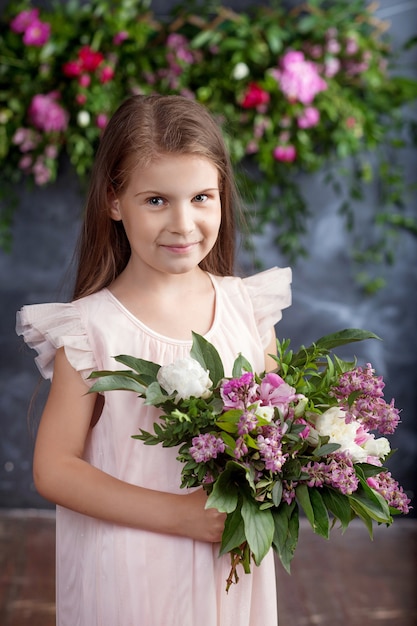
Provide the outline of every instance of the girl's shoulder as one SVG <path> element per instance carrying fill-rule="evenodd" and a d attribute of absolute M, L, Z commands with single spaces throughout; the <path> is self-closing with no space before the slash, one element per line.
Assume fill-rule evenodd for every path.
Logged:
<path fill-rule="evenodd" d="M 43 377 L 48 379 L 52 378 L 55 355 L 58 349 L 64 347 L 68 359 L 76 370 L 82 374 L 83 378 L 87 378 L 90 372 L 96 368 L 96 362 L 89 340 L 86 321 L 89 317 L 93 316 L 95 311 L 99 309 L 103 299 L 102 291 L 72 302 L 56 302 L 25 305 L 16 313 L 16 333 L 22 336 L 26 344 L 37 352 L 36 363 Z"/>
<path fill-rule="evenodd" d="M 267 343 L 271 329 L 282 317 L 282 311 L 291 305 L 291 287 L 292 273 L 290 268 L 274 267 L 245 278 L 233 277 L 224 277 L 216 279 L 224 297 L 233 306 L 241 311 L 250 309 L 253 313 L 256 324 L 263 342 Z"/>
<path fill-rule="evenodd" d="M 217 282 L 221 288 L 228 293 L 240 293 L 244 294 L 249 298 L 256 309 L 267 307 L 271 307 L 279 309 L 284 309 L 291 305 L 291 289 L 292 273 L 291 268 L 272 267 L 272 268 L 257 273 L 253 275 L 241 278 L 236 276 L 216 277 Z"/>

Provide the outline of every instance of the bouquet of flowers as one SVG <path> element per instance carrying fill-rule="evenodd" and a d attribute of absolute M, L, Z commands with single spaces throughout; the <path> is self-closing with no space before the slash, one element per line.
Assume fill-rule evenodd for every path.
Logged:
<path fill-rule="evenodd" d="M 115 358 L 129 370 L 92 372 L 91 377 L 97 379 L 90 391 L 99 392 L 120 389 L 134 391 L 147 404 L 160 408 L 161 414 L 152 433 L 144 431 L 132 436 L 150 445 L 178 446 L 178 459 L 182 464 L 182 487 L 203 487 L 208 493 L 207 505 L 227 514 L 220 550 L 220 554 L 231 553 L 231 568 L 226 588 L 239 579 L 237 568 L 240 563 L 249 574 L 252 560 L 258 566 L 272 546 L 288 573 L 297 544 L 300 508 L 316 533 L 328 539 L 332 525 L 339 521 L 344 531 L 354 517 L 361 518 L 372 537 L 373 523 L 392 524 L 392 515 L 409 512 L 410 501 L 383 463 L 391 452 L 389 441 L 372 433 L 392 434 L 399 423 L 399 412 L 392 401 L 388 404 L 383 397 L 384 383 L 369 363 L 364 367 L 340 359 L 331 350 L 336 347 L 377 336 L 365 330 L 347 329 L 320 339 L 307 348 L 303 346 L 295 354 L 290 348 L 290 340 L 277 341 L 276 371 L 257 374 L 243 355 L 237 355 L 230 379 L 225 376 L 222 362 L 215 347 L 195 332 L 190 357 L 163 366 L 125 354 Z"/>

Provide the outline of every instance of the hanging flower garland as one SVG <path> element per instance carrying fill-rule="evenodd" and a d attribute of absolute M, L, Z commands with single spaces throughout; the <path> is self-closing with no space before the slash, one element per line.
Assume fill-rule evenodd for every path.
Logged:
<path fill-rule="evenodd" d="M 41 186 L 59 177 L 60 155 L 65 151 L 81 180 L 88 177 L 100 135 L 109 117 L 123 99 L 133 93 L 178 93 L 205 104 L 224 127 L 253 230 L 261 232 L 267 222 L 276 225 L 278 246 L 291 260 L 304 249 L 310 207 L 299 186 L 299 174 L 323 171 L 334 186 L 340 185 L 340 166 L 349 162 L 347 184 L 340 203 L 350 229 L 366 184 L 378 178 L 382 200 L 375 209 L 372 246 L 357 244 L 364 260 L 375 260 L 388 253 L 387 235 L 391 228 L 405 228 L 417 235 L 417 220 L 401 210 L 408 190 L 397 158 L 410 137 L 416 137 L 416 121 L 406 117 L 403 106 L 417 99 L 417 81 L 393 73 L 395 58 L 386 33 L 387 24 L 378 21 L 365 0 L 328 2 L 311 0 L 290 10 L 280 1 L 238 13 L 219 5 L 194 12 L 189 3 L 176 6 L 168 20 L 158 20 L 149 7 L 150 2 L 96 0 L 64 2 L 47 12 L 25 1 L 10 3 L 0 23 L 0 139 L 1 187 L 6 195 L 6 182 L 15 185 L 26 178 Z M 0 215 L 0 245 L 5 246 L 10 232 L 11 210 L 3 206 Z"/>

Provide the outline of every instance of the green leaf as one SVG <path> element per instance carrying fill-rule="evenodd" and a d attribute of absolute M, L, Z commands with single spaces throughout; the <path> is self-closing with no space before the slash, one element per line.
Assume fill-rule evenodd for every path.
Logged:
<path fill-rule="evenodd" d="M 199 334 L 192 332 L 193 340 L 193 345 L 190 353 L 193 358 L 198 361 L 203 368 L 209 371 L 211 380 L 213 384 L 213 387 L 217 387 L 218 383 L 224 378 L 224 368 L 220 357 L 215 347 Z"/>
<path fill-rule="evenodd" d="M 318 456 L 322 457 L 327 455 L 330 454 L 336 450 L 340 448 L 340 444 L 332 443 L 328 443 L 320 446 L 315 449 L 312 453 L 313 456 Z"/>
<path fill-rule="evenodd" d="M 233 512 L 227 515 L 223 532 L 220 550 L 220 555 L 225 554 L 245 542 L 246 539 L 243 519 L 241 513 L 241 507 L 237 507 Z"/>
<path fill-rule="evenodd" d="M 369 339 L 381 339 L 377 335 L 369 331 L 361 329 L 349 328 L 322 337 L 314 344 L 321 349 L 329 350 L 340 346 L 344 345 Z"/>
<path fill-rule="evenodd" d="M 139 396 L 144 396 L 146 392 L 146 388 L 133 378 L 125 374 L 121 374 L 109 372 L 95 372 L 101 376 L 101 378 L 95 382 L 89 390 L 89 393 L 100 392 L 115 390 L 120 390 L 135 391 Z"/>
<path fill-rule="evenodd" d="M 274 522 L 274 529 L 273 546 L 279 557 L 282 564 L 288 573 L 290 573 L 290 565 L 297 546 L 299 533 L 299 515 L 298 508 L 295 501 L 290 505 L 283 503 L 278 509 L 272 510 L 272 514 Z"/>
<path fill-rule="evenodd" d="M 314 532 L 326 538 L 329 536 L 329 522 L 327 510 L 317 489 L 310 488 L 303 484 L 301 484 L 296 487 L 296 497 L 304 511 L 308 520 L 313 528 Z"/>
<path fill-rule="evenodd" d="M 380 523 L 392 524 L 392 519 L 387 502 L 380 494 L 373 490 L 361 480 L 361 487 L 356 491 L 348 496 L 351 504 L 355 503 L 363 509 L 369 517 Z"/>
<path fill-rule="evenodd" d="M 242 371 L 249 372 L 253 372 L 252 367 L 248 360 L 241 354 L 239 354 L 234 363 L 232 373 L 232 377 L 237 378 L 241 376 L 242 375 Z"/>
<path fill-rule="evenodd" d="M 323 488 L 322 492 L 322 496 L 324 503 L 327 508 L 336 518 L 340 520 L 343 530 L 347 528 L 352 518 L 352 512 L 348 497 L 333 489 L 329 488 Z"/>
<path fill-rule="evenodd" d="M 243 500 L 241 513 L 244 521 L 245 535 L 250 548 L 253 554 L 255 563 L 259 565 L 272 545 L 274 533 L 274 521 L 272 515 L 271 510 L 261 510 L 255 501 L 251 498 L 244 497 Z"/>
<path fill-rule="evenodd" d="M 145 404 L 148 405 L 158 406 L 160 404 L 166 402 L 169 396 L 162 392 L 160 385 L 156 382 L 152 382 L 146 389 L 146 397 Z"/>
<path fill-rule="evenodd" d="M 145 379 L 150 379 L 149 382 L 156 380 L 157 374 L 161 366 L 153 362 L 127 355 L 119 355 L 115 357 L 116 361 L 121 363 L 125 365 L 135 371 L 139 374 Z"/>
<path fill-rule="evenodd" d="M 229 461 L 226 465 L 225 469 L 220 475 L 215 482 L 212 491 L 207 499 L 206 508 L 216 508 L 221 512 L 230 513 L 236 509 L 238 502 L 239 493 L 246 482 L 245 473 L 245 469 L 237 463 L 233 461 Z"/>
<path fill-rule="evenodd" d="M 329 538 L 330 528 L 328 512 L 323 500 L 321 493 L 318 488 L 309 488 L 309 494 L 314 514 L 314 529 L 317 534 L 327 539 Z"/>

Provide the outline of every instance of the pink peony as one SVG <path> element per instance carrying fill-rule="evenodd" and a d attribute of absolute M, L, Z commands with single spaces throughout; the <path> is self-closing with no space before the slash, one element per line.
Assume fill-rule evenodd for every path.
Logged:
<path fill-rule="evenodd" d="M 247 109 L 252 108 L 256 108 L 264 106 L 268 104 L 270 99 L 270 94 L 266 91 L 261 88 L 257 83 L 252 82 L 249 85 L 242 102 L 242 107 Z"/>
<path fill-rule="evenodd" d="M 276 147 L 273 151 L 273 155 L 276 160 L 283 162 L 293 162 L 296 158 L 297 155 L 295 146 L 291 145 L 281 145 Z"/>
<path fill-rule="evenodd" d="M 12 31 L 18 33 L 24 33 L 29 26 L 34 22 L 38 21 L 39 9 L 35 8 L 36 9 L 27 10 L 20 12 L 11 22 L 10 26 Z"/>
<path fill-rule="evenodd" d="M 66 130 L 68 125 L 69 117 L 67 111 L 56 102 L 57 96 L 54 92 L 46 95 L 38 94 L 33 97 L 28 111 L 29 119 L 35 127 L 46 132 L 57 132 Z"/>
<path fill-rule="evenodd" d="M 307 105 L 311 104 L 315 97 L 318 93 L 327 89 L 327 83 L 319 74 L 316 63 L 306 60 L 302 52 L 294 51 L 290 51 L 285 54 L 281 60 L 281 69 L 277 70 L 272 73 L 278 82 L 282 91 L 290 101 L 298 101 Z"/>
<path fill-rule="evenodd" d="M 47 42 L 50 36 L 50 31 L 51 29 L 49 24 L 38 20 L 34 20 L 26 29 L 23 36 L 23 41 L 25 45 L 42 46 Z"/>
<path fill-rule="evenodd" d="M 283 413 L 286 413 L 289 403 L 297 399 L 297 395 L 295 389 L 289 385 L 277 374 L 271 371 L 270 373 L 266 374 L 259 387 L 259 394 L 262 405 L 278 407 Z"/>
<path fill-rule="evenodd" d="M 303 112 L 302 115 L 298 118 L 297 123 L 299 128 L 304 129 L 316 126 L 320 119 L 320 114 L 317 108 L 313 107 L 306 107 Z"/>

